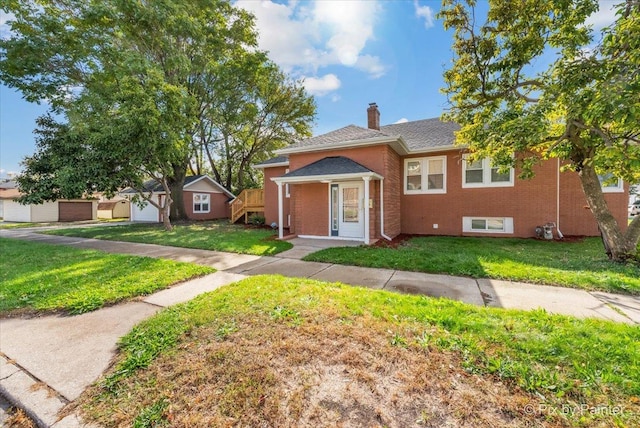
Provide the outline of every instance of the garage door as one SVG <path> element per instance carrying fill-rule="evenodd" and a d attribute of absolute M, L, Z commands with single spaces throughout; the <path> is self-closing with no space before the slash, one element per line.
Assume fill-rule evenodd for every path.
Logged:
<path fill-rule="evenodd" d="M 67 221 L 71 221 L 92 220 L 93 216 L 92 211 L 93 202 L 59 202 L 59 221 L 63 222 Z"/>
<path fill-rule="evenodd" d="M 155 222 L 159 222 L 159 213 L 157 208 L 151 204 L 147 204 L 144 208 L 140 209 L 137 204 L 131 203 L 131 221 Z"/>

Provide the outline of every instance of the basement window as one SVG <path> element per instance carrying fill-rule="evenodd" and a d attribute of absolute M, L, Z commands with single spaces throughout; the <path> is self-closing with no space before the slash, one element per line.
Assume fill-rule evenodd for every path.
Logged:
<path fill-rule="evenodd" d="M 472 233 L 498 233 L 513 234 L 513 217 L 463 217 L 463 232 Z"/>

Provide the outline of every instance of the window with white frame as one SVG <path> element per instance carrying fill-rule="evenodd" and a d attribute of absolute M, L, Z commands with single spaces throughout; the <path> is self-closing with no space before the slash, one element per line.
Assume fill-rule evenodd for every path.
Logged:
<path fill-rule="evenodd" d="M 446 156 L 433 156 L 435 157 L 415 158 L 405 159 L 404 168 L 405 166 L 405 173 L 404 194 L 410 194 L 437 193 L 446 193 Z"/>
<path fill-rule="evenodd" d="M 513 217 L 463 217 L 463 232 L 476 233 L 500 233 L 513 234 Z"/>
<path fill-rule="evenodd" d="M 210 194 L 200 194 L 196 193 L 193 197 L 193 213 L 210 213 Z"/>
<path fill-rule="evenodd" d="M 624 191 L 624 187 L 622 179 L 616 179 L 610 172 L 605 174 L 598 175 L 601 186 L 603 193 L 619 193 Z"/>
<path fill-rule="evenodd" d="M 500 167 L 492 165 L 489 158 L 474 161 L 470 161 L 463 157 L 462 178 L 462 188 L 485 187 L 510 187 L 514 185 L 514 171 L 512 167 L 506 172 L 500 172 Z"/>

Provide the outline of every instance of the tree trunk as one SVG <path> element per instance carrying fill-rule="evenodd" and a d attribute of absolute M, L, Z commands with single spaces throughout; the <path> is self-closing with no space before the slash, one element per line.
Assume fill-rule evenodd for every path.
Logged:
<path fill-rule="evenodd" d="M 187 220 L 188 218 L 184 203 L 183 192 L 183 188 L 186 175 L 186 168 L 182 167 L 173 167 L 173 176 L 167 179 L 167 182 L 170 190 L 172 202 L 170 205 L 171 220 L 178 221 Z"/>
<path fill-rule="evenodd" d="M 623 262 L 637 257 L 637 247 L 640 236 L 640 222 L 637 217 L 624 233 L 617 221 L 609 209 L 601 188 L 601 184 L 595 171 L 592 166 L 587 164 L 579 171 L 579 175 L 583 190 L 589 206 L 598 224 L 607 254 L 610 259 L 617 262 Z"/>
<path fill-rule="evenodd" d="M 169 196 L 163 205 L 162 209 L 162 213 L 163 225 L 166 231 L 172 231 L 173 227 L 171 223 L 171 214 L 170 214 L 172 203 L 168 202 L 172 199 Z"/>

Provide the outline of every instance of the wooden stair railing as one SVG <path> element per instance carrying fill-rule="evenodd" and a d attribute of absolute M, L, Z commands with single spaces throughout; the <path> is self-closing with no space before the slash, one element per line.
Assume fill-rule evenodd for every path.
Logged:
<path fill-rule="evenodd" d="M 249 213 L 253 213 L 264 212 L 264 189 L 244 189 L 231 204 L 231 223 L 234 223 L 243 216 L 245 217 L 245 225 L 248 221 L 248 217 Z"/>

